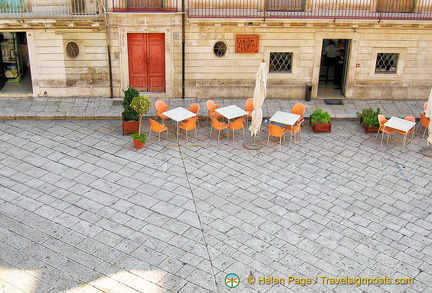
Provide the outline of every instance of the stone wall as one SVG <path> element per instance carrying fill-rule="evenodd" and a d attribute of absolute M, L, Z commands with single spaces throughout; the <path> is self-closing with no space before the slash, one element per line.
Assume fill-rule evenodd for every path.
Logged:
<path fill-rule="evenodd" d="M 347 20 L 334 23 L 328 20 L 303 21 L 269 20 L 188 19 L 186 24 L 185 61 L 185 97 L 208 98 L 247 98 L 252 96 L 255 82 L 255 75 L 261 60 L 269 61 L 271 52 L 293 52 L 292 73 L 270 73 L 268 83 L 268 98 L 304 99 L 307 84 L 312 84 L 312 98 L 320 98 L 318 87 L 322 73 L 321 63 L 323 39 L 343 39 L 350 40 L 350 49 L 346 70 L 345 97 L 355 99 L 423 99 L 428 96 L 432 83 L 431 69 L 432 65 L 432 42 L 430 38 L 432 26 L 428 24 L 400 22 L 352 21 Z M 156 97 L 182 97 L 182 71 L 181 14 L 118 14 L 112 13 L 110 17 L 110 39 L 114 79 L 115 96 L 122 96 L 122 90 L 128 86 L 128 68 L 127 33 L 166 33 L 166 93 L 148 93 Z M 398 53 L 400 57 L 396 74 L 375 74 L 375 65 L 377 53 Z M 236 35 L 259 35 L 258 53 L 236 53 Z M 214 46 L 219 40 L 227 45 L 227 53 L 221 57 L 215 55 Z"/>
<path fill-rule="evenodd" d="M 317 87 L 319 82 L 323 39 L 348 39 L 351 43 L 347 68 L 345 97 L 350 98 L 373 99 L 424 99 L 432 86 L 431 68 L 432 64 L 432 41 L 430 37 L 431 29 L 419 26 L 405 27 L 399 24 L 385 24 L 381 25 L 366 23 L 359 26 L 348 23 L 335 25 L 327 22 L 305 23 L 289 23 L 270 21 L 233 22 L 227 21 L 213 22 L 192 20 L 187 24 L 186 45 L 186 69 L 186 92 L 188 97 L 203 97 L 207 98 L 224 97 L 246 98 L 252 96 L 256 71 L 263 58 L 268 64 L 270 52 L 286 51 L 294 53 L 292 70 L 290 74 L 270 73 L 268 84 L 268 97 L 300 99 L 304 97 L 306 84 L 313 84 L 312 97 L 319 97 Z M 400 57 L 396 74 L 375 74 L 376 53 L 398 53 Z M 235 53 L 236 35 L 259 35 L 259 53 Z M 228 49 L 226 55 L 222 57 L 214 56 L 213 47 L 217 41 L 226 42 Z"/>
<path fill-rule="evenodd" d="M 151 96 L 166 97 L 181 97 L 181 73 L 182 69 L 181 60 L 182 45 L 181 41 L 181 15 L 168 13 L 166 14 L 119 14 L 113 13 L 109 15 L 109 26 L 111 50 L 111 55 L 113 70 L 114 90 L 115 96 L 122 97 L 123 95 L 122 91 L 129 86 L 129 71 L 128 60 L 127 33 L 165 33 L 165 61 L 166 89 L 165 93 L 150 94 Z"/>
<path fill-rule="evenodd" d="M 30 63 L 32 74 L 34 96 L 73 97 L 107 97 L 110 95 L 109 88 L 109 77 L 106 32 L 101 32 L 86 30 L 53 30 L 49 31 L 35 30 L 28 34 L 28 40 Z M 66 51 L 66 44 L 71 41 L 78 43 L 79 53 L 75 58 L 69 57 Z"/>
<path fill-rule="evenodd" d="M 357 54 L 352 57 L 354 62 L 361 66 L 355 69 L 355 74 L 352 83 L 352 98 L 380 99 L 426 99 L 432 85 L 432 40 L 430 36 L 431 31 L 423 29 L 383 28 L 367 29 L 361 33 L 361 37 L 358 42 Z M 397 53 L 399 56 L 398 68 L 396 74 L 377 74 L 374 72 L 375 66 L 376 54 L 381 52 Z"/>

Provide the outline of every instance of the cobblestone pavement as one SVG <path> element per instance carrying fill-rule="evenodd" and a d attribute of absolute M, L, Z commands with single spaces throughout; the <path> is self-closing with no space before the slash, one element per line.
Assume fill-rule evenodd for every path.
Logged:
<path fill-rule="evenodd" d="M 218 142 L 215 134 L 209 139 L 209 123 L 201 120 L 197 139 L 191 135 L 187 143 L 183 133 L 176 143 L 172 122 L 168 141 L 163 135 L 160 143 L 154 135 L 148 140 L 144 149 L 134 150 L 130 137 L 122 136 L 119 120 L 1 120 L 0 125 L 0 293 L 86 292 L 147 293 L 176 292 L 185 293 L 200 292 L 432 292 L 432 202 L 431 198 L 432 158 L 424 157 L 420 151 L 427 144 L 420 131 L 402 151 L 401 135 L 393 135 L 388 144 L 380 145 L 374 134 L 365 134 L 357 121 L 333 121 L 332 133 L 314 134 L 309 125 L 305 125 L 300 139 L 290 147 L 288 140 L 281 146 L 273 139 L 259 150 L 247 150 L 242 146 L 243 138 L 237 132 L 235 140 L 223 138 Z M 333 284 L 334 278 L 370 278 L 366 282 L 392 282 L 392 284 Z M 240 283 L 236 289 L 229 289 L 224 282 L 228 272 L 240 276 Z M 259 284 L 263 277 L 274 277 L 263 281 L 281 284 Z M 246 277 L 253 275 L 256 284 L 248 284 Z M 266 130 L 260 132 L 259 140 L 266 141 Z M 401 285 L 394 282 L 406 282 L 410 284 Z"/>

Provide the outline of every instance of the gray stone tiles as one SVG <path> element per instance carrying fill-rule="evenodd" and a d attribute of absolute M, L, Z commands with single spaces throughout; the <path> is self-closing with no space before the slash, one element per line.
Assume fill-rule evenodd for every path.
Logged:
<path fill-rule="evenodd" d="M 135 150 L 129 136 L 122 136 L 119 120 L 1 120 L 0 125 L 0 288 L 5 292 L 37 293 L 54 292 L 78 293 L 97 292 L 129 293 L 196 292 L 431 292 L 432 262 L 432 220 L 431 181 L 432 159 L 422 155 L 421 149 L 427 145 L 419 131 L 403 151 L 401 136 L 393 135 L 388 144 L 381 145 L 375 134 L 365 134 L 357 121 L 334 120 L 331 133 L 314 134 L 310 126 L 305 123 L 299 140 L 290 146 L 287 140 L 281 146 L 272 138 L 267 146 L 266 122 L 257 138 L 264 146 L 258 150 L 246 150 L 240 135 L 233 141 L 224 134 L 219 143 L 215 137 L 209 138 L 209 123 L 204 120 L 199 121 L 198 138 L 190 137 L 187 143 L 182 132 L 179 142 L 175 142 L 174 123 L 167 121 L 170 131 L 168 140 L 163 136 L 159 144 L 155 135 L 148 139 L 144 149 Z M 405 278 L 410 284 L 337 285 L 327 281 L 346 277 L 355 278 Z M 228 273 L 236 273 L 240 278 L 239 287 L 231 289 L 224 284 Z M 304 285 L 288 281 L 289 276 L 312 279 L 312 284 Z M 259 284 L 259 280 L 272 277 L 284 279 L 282 284 Z M 354 102 L 346 104 L 342 114 L 355 112 Z M 414 105 L 410 102 L 398 108 L 402 115 Z M 45 99 L 35 99 L 30 104 L 49 104 Z M 52 101 L 59 108 L 73 102 Z M 79 104 L 86 105 L 85 100 L 75 99 Z M 145 120 L 143 130 L 148 132 L 148 124 Z M 251 274 L 256 282 L 247 283 Z M 11 106 L 29 101 L 15 101 Z"/>

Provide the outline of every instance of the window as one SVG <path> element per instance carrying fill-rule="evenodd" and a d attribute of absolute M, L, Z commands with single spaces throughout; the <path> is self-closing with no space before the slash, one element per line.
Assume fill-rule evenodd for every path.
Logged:
<path fill-rule="evenodd" d="M 270 52 L 269 65 L 269 72 L 273 72 L 273 73 L 277 72 L 284 73 L 292 73 L 292 69 L 293 53 L 291 52 Z"/>
<path fill-rule="evenodd" d="M 226 44 L 223 42 L 221 41 L 219 41 L 215 43 L 213 50 L 214 50 L 214 54 L 218 57 L 222 57 L 226 54 L 227 48 Z"/>
<path fill-rule="evenodd" d="M 377 53 L 376 59 L 375 72 L 376 73 L 392 74 L 396 74 L 399 57 L 399 53 Z"/>
<path fill-rule="evenodd" d="M 266 6 L 267 10 L 274 11 L 304 11 L 305 4 L 305 0 L 266 0 Z"/>
<path fill-rule="evenodd" d="M 67 55 L 71 58 L 75 58 L 79 55 L 80 51 L 79 47 L 77 43 L 73 41 L 71 41 L 66 44 L 66 51 Z"/>
<path fill-rule="evenodd" d="M 415 0 L 378 0 L 377 3 L 377 12 L 389 13 L 392 12 L 413 13 L 415 5 Z"/>

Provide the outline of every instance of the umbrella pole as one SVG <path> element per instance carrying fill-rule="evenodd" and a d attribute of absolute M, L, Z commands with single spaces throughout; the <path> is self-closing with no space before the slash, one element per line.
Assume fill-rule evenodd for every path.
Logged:
<path fill-rule="evenodd" d="M 422 149 L 421 151 L 423 155 L 428 157 L 432 157 L 432 144 L 429 144 L 427 141 L 427 146 Z"/>
<path fill-rule="evenodd" d="M 422 149 L 421 151 L 423 155 L 428 157 L 432 157 L 432 145 L 430 146 L 428 146 Z"/>
<path fill-rule="evenodd" d="M 250 139 L 245 140 L 243 143 L 243 147 L 247 149 L 253 150 L 257 150 L 262 148 L 262 145 L 256 141 L 256 134 L 252 136 L 253 138 L 249 140 Z"/>

